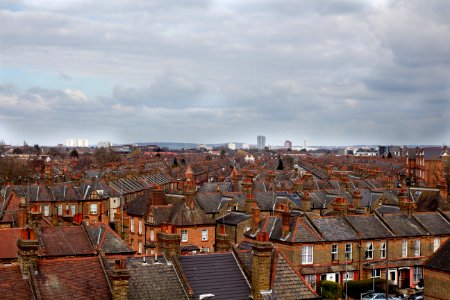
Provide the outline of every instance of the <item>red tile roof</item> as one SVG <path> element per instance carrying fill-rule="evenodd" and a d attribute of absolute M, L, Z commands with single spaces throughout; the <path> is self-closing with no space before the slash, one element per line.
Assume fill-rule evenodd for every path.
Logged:
<path fill-rule="evenodd" d="M 4 229 L 0 229 L 0 259 L 8 259 L 17 258 L 17 251 L 18 251 L 16 243 L 20 236 L 21 229 L 19 228 L 6 228 Z"/>
<path fill-rule="evenodd" d="M 29 283 L 27 279 L 23 279 L 20 268 L 17 264 L 12 266 L 0 266 L 0 294 L 2 300 L 14 299 L 32 299 L 32 292 Z"/>
<path fill-rule="evenodd" d="M 82 226 L 63 226 L 61 227 L 42 227 L 42 236 L 43 244 L 45 247 L 45 252 L 41 253 L 44 255 L 53 256 L 79 255 L 92 254 L 95 252 L 89 242 L 88 237 Z M 44 248 L 40 249 L 44 251 Z"/>

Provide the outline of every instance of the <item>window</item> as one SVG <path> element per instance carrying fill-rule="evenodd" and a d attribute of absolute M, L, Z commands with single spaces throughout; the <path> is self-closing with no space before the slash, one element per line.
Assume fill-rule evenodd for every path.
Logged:
<path fill-rule="evenodd" d="M 380 257 L 382 258 L 386 258 L 386 242 L 382 242 L 381 244 L 380 251 Z"/>
<path fill-rule="evenodd" d="M 71 205 L 71 214 L 73 217 L 76 213 L 76 205 Z"/>
<path fill-rule="evenodd" d="M 181 230 L 181 242 L 187 242 L 188 240 L 188 230 Z"/>
<path fill-rule="evenodd" d="M 344 274 L 344 281 L 349 281 L 354 280 L 354 273 L 353 271 L 349 271 L 345 273 Z"/>
<path fill-rule="evenodd" d="M 62 215 L 62 211 L 63 209 L 62 204 L 59 204 L 58 207 L 58 216 L 61 216 Z"/>
<path fill-rule="evenodd" d="M 150 231 L 150 241 L 154 241 L 155 237 L 154 235 L 154 231 L 152 228 Z"/>
<path fill-rule="evenodd" d="M 134 233 L 135 228 L 134 227 L 134 218 L 130 218 L 130 229 L 131 233 Z"/>
<path fill-rule="evenodd" d="M 312 274 L 314 275 L 305 275 L 305 280 L 315 291 L 316 287 L 316 275 Z"/>
<path fill-rule="evenodd" d="M 374 243 L 370 242 L 368 244 L 367 242 L 366 249 L 366 259 L 373 259 L 373 253 L 374 249 L 373 244 Z"/>
<path fill-rule="evenodd" d="M 153 255 L 155 254 L 154 249 L 150 249 L 150 254 Z"/>
<path fill-rule="evenodd" d="M 420 240 L 414 240 L 414 256 L 420 256 Z"/>
<path fill-rule="evenodd" d="M 332 261 L 338 261 L 338 246 L 337 244 L 333 244 L 332 247 L 331 253 L 332 259 Z"/>
<path fill-rule="evenodd" d="M 302 264 L 312 264 L 313 262 L 313 246 L 302 246 Z"/>
<path fill-rule="evenodd" d="M 142 243 L 140 240 L 138 243 L 138 253 L 141 254 L 142 254 Z"/>
<path fill-rule="evenodd" d="M 413 281 L 415 282 L 419 282 L 422 277 L 423 277 L 422 272 L 422 267 L 418 266 L 415 266 L 413 272 Z"/>
<path fill-rule="evenodd" d="M 352 245 L 351 243 L 347 243 L 345 246 L 345 256 L 347 261 L 351 261 L 352 259 Z"/>
<path fill-rule="evenodd" d="M 200 252 L 206 252 L 204 253 L 210 252 L 210 249 L 207 247 L 203 248 L 202 248 Z"/>
<path fill-rule="evenodd" d="M 372 272 L 372 278 L 377 278 L 381 277 L 381 269 L 373 269 Z"/>
<path fill-rule="evenodd" d="M 433 252 L 435 252 L 440 246 L 440 239 L 438 238 L 434 238 L 433 245 Z"/>
<path fill-rule="evenodd" d="M 203 229 L 202 232 L 202 241 L 207 241 L 208 239 L 208 231 L 207 229 Z"/>
<path fill-rule="evenodd" d="M 96 215 L 97 213 L 97 204 L 90 204 L 90 214 L 92 215 Z"/>
<path fill-rule="evenodd" d="M 139 223 L 138 232 L 140 234 L 142 234 L 142 220 L 139 220 L 139 221 L 138 225 Z"/>
<path fill-rule="evenodd" d="M 407 251 L 408 247 L 408 241 L 406 240 L 402 240 L 402 257 L 407 257 L 408 255 Z"/>
<path fill-rule="evenodd" d="M 49 216 L 49 205 L 44 205 L 44 216 Z"/>

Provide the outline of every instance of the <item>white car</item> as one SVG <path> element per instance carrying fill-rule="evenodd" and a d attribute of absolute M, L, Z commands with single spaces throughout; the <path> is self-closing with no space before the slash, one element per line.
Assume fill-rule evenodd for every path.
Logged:
<path fill-rule="evenodd" d="M 366 294 L 360 299 L 365 300 L 386 300 L 386 296 L 385 293 L 369 293 L 367 294 Z M 390 295 L 389 294 L 387 300 L 400 300 L 400 298 L 394 297 Z"/>

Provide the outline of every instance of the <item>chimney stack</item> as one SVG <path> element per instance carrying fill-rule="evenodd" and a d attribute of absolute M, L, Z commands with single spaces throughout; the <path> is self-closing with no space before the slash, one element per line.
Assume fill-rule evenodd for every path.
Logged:
<path fill-rule="evenodd" d="M 346 199 L 342 197 L 336 197 L 336 198 L 332 203 L 332 207 L 335 212 L 340 215 L 345 215 L 347 214 L 347 210 L 349 205 Z"/>
<path fill-rule="evenodd" d="M 152 189 L 152 204 L 155 205 L 164 205 L 164 192 L 161 186 L 157 184 L 153 184 Z"/>
<path fill-rule="evenodd" d="M 216 252 L 228 252 L 230 249 L 230 238 L 228 234 L 226 233 L 226 229 L 224 224 L 220 224 L 218 227 L 218 231 L 216 235 L 216 245 L 215 243 L 216 248 Z"/>
<path fill-rule="evenodd" d="M 411 215 L 415 208 L 415 204 L 413 200 L 411 199 L 410 198 L 406 189 L 402 188 L 399 194 L 399 202 L 400 210 L 408 213 L 408 215 Z"/>
<path fill-rule="evenodd" d="M 28 221 L 28 215 L 27 206 L 27 202 L 25 197 L 20 197 L 19 201 L 18 222 L 18 227 L 23 228 L 27 225 Z"/>
<path fill-rule="evenodd" d="M 272 258 L 273 246 L 271 242 L 269 242 L 269 236 L 267 232 L 260 231 L 258 234 L 252 248 L 253 249 L 252 256 L 253 254 L 252 269 L 252 295 L 254 300 L 262 300 L 261 291 L 268 291 L 271 289 L 270 284 L 271 280 Z"/>
<path fill-rule="evenodd" d="M 31 228 L 27 227 L 22 229 L 20 238 L 17 242 L 18 252 L 18 259 L 21 271 L 24 278 L 28 278 L 30 274 L 30 268 L 37 270 L 37 261 L 38 257 L 37 252 L 39 245 L 35 230 Z"/>
<path fill-rule="evenodd" d="M 352 204 L 353 206 L 356 210 L 361 208 L 362 204 L 362 196 L 361 192 L 357 189 L 355 190 L 354 191 L 352 197 Z"/>
<path fill-rule="evenodd" d="M 251 210 L 252 218 L 252 227 L 254 228 L 258 228 L 259 224 L 261 220 L 260 219 L 260 210 L 257 206 L 256 203 L 253 203 L 252 212 Z"/>
<path fill-rule="evenodd" d="M 309 192 L 308 191 L 304 191 L 303 193 L 303 197 L 301 199 L 301 210 L 304 212 L 310 212 L 311 210 L 311 197 Z"/>
<path fill-rule="evenodd" d="M 176 229 L 174 225 L 162 223 L 161 226 L 161 232 L 157 232 L 158 246 L 158 252 L 161 253 L 161 252 L 165 255 L 166 259 L 171 260 L 175 256 L 180 255 L 181 251 L 180 246 L 181 239 L 180 235 L 176 233 Z"/>
<path fill-rule="evenodd" d="M 127 300 L 129 292 L 129 281 L 130 273 L 126 266 L 126 259 L 116 259 L 114 263 L 114 269 L 111 274 L 112 296 L 112 300 Z"/>

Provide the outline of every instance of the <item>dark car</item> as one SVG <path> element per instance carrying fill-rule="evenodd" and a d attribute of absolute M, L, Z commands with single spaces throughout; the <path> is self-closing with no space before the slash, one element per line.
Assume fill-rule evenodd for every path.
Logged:
<path fill-rule="evenodd" d="M 410 296 L 409 299 L 412 300 L 423 300 L 424 298 L 423 292 L 416 292 L 416 293 Z"/>

